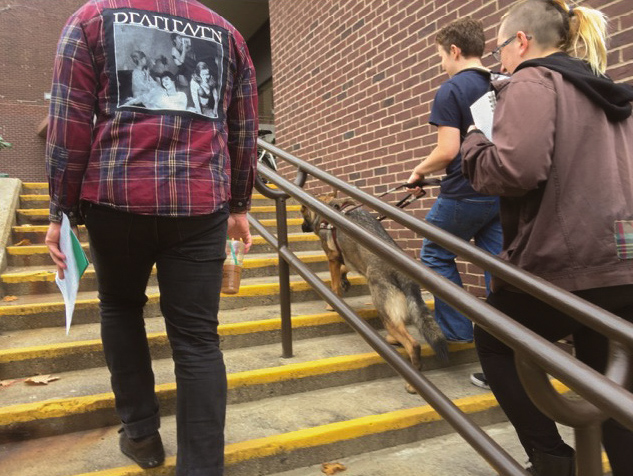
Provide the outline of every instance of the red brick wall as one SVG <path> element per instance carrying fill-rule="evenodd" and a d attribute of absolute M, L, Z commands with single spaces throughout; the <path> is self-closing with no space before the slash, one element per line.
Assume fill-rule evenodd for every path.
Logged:
<path fill-rule="evenodd" d="M 0 65 L 2 69 L 2 81 L 0 85 L 0 134 L 4 139 L 12 144 L 12 148 L 0 151 L 0 172 L 8 173 L 25 181 L 41 181 L 45 179 L 44 153 L 44 138 L 37 136 L 38 127 L 47 114 L 49 101 L 44 99 L 44 94 L 50 91 L 53 61 L 57 42 L 66 19 L 83 4 L 82 0 L 15 0 L 10 2 L 3 2 L 0 8 Z"/>
<path fill-rule="evenodd" d="M 469 15 L 482 20 L 486 28 L 487 52 L 494 48 L 498 21 L 513 1 L 476 0 L 465 2 L 458 0 L 387 1 L 377 0 L 270 0 L 270 7 L 276 134 L 278 146 L 372 194 L 379 194 L 408 178 L 413 167 L 430 152 L 435 141 L 435 131 L 428 123 L 431 102 L 438 87 L 447 77 L 441 72 L 434 42 L 437 30 L 454 19 Z M 612 35 L 609 73 L 617 80 L 633 80 L 633 14 L 630 0 L 594 0 L 586 3 L 603 10 L 611 19 Z M 409 231 L 400 229 L 393 222 L 385 221 L 386 225 L 402 247 L 417 256 L 422 240 Z M 480 293 L 484 280 L 474 266 L 461 263 L 465 283 L 472 292 Z M 430 196 L 408 210 L 422 218 L 433 202 L 437 189 L 430 189 Z M 313 192 L 327 191 L 313 178 L 306 187 Z M 384 198 L 393 203 L 397 197 L 391 195 Z M 488 57 L 484 64 L 497 67 Z"/>

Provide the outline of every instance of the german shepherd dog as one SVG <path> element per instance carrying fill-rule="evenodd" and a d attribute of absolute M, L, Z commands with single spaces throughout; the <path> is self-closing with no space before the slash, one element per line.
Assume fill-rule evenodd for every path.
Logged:
<path fill-rule="evenodd" d="M 414 367 L 421 370 L 421 346 L 406 329 L 406 323 L 413 323 L 442 360 L 449 360 L 446 340 L 422 298 L 420 286 L 413 280 L 362 246 L 355 240 L 339 230 L 334 231 L 321 216 L 303 205 L 301 211 L 304 221 L 301 228 L 305 232 L 313 232 L 320 238 L 321 244 L 328 258 L 332 291 L 340 297 L 342 289 L 348 290 L 349 284 L 346 275 L 348 270 L 356 271 L 366 278 L 373 303 L 382 322 L 388 333 L 387 341 L 392 344 L 401 344 L 405 349 Z M 353 208 L 345 215 L 352 221 L 387 242 L 397 246 L 395 242 L 382 226 L 379 221 L 368 212 L 360 208 Z M 316 197 L 322 202 L 345 213 L 346 207 L 356 207 L 356 203 L 348 199 L 338 199 L 333 193 Z M 408 383 L 406 388 L 411 394 L 416 392 Z"/>

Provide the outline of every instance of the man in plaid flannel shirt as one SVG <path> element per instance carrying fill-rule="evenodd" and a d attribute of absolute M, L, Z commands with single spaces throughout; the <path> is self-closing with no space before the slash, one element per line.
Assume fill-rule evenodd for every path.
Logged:
<path fill-rule="evenodd" d="M 66 259 L 59 249 L 60 223 L 65 212 L 73 225 L 85 222 L 99 285 L 102 338 L 121 424 L 120 449 L 145 469 L 162 464 L 165 455 L 158 430 L 161 422 L 144 322 L 145 287 L 155 264 L 162 310 L 175 362 L 178 436 L 177 476 L 222 475 L 226 397 L 226 374 L 217 331 L 219 299 L 227 236 L 244 241 L 248 250 L 252 242 L 246 218 L 256 169 L 257 99 L 255 72 L 243 37 L 225 20 L 196 0 L 90 0 L 69 18 L 61 35 L 55 60 L 46 155 L 51 200 L 50 226 L 45 240 L 62 278 Z M 173 46 L 177 43 L 193 66 L 210 72 L 205 108 L 194 108 L 190 84 L 195 78 L 174 61 Z"/>

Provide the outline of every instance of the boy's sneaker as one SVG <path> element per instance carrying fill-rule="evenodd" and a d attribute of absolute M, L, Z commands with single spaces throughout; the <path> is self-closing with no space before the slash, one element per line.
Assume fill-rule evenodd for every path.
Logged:
<path fill-rule="evenodd" d="M 489 391 L 490 387 L 485 376 L 483 372 L 478 372 L 470 375 L 470 380 L 472 384 L 481 388 L 488 389 Z"/>

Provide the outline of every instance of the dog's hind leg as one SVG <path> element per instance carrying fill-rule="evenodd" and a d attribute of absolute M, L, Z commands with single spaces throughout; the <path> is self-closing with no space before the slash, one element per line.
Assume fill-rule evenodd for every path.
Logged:
<path fill-rule="evenodd" d="M 395 337 L 388 333 L 386 336 L 385 340 L 390 344 L 393 345 L 401 345 L 400 343 Z"/>
<path fill-rule="evenodd" d="M 407 330 L 404 323 L 394 324 L 390 322 L 385 322 L 385 326 L 390 336 L 391 336 L 398 342 L 403 345 L 408 355 L 413 366 L 416 370 L 420 371 L 422 366 L 421 359 L 421 347 L 418 341 L 415 340 Z M 405 387 L 408 393 L 418 393 L 408 382 Z"/>
<path fill-rule="evenodd" d="M 419 342 L 410 334 L 406 328 L 407 315 L 408 311 L 406 298 L 402 292 L 394 286 L 383 281 L 378 283 L 368 278 L 368 283 L 374 304 L 386 330 L 388 331 L 387 341 L 391 343 L 398 342 L 404 347 L 414 368 L 420 372 L 422 366 L 421 357 L 421 347 Z M 405 387 L 409 393 L 416 393 L 416 391 L 408 382 Z"/>

